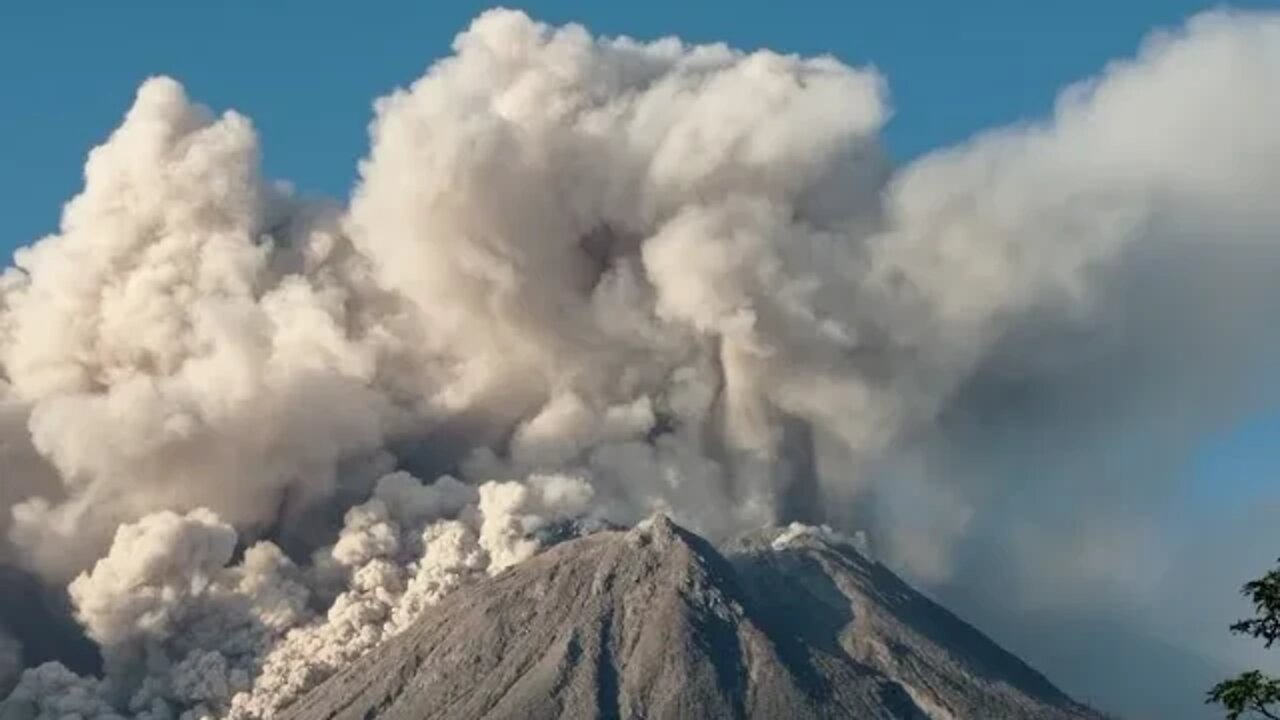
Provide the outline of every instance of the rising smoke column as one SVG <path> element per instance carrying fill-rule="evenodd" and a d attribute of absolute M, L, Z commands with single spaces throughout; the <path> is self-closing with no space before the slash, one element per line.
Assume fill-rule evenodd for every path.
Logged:
<path fill-rule="evenodd" d="M 198 107 L 172 79 L 148 80 L 119 129 L 89 157 L 84 191 L 67 206 L 60 232 L 23 251 L 0 283 L 0 449 L 24 460 L 2 468 L 14 555 L 52 582 L 68 583 L 77 618 L 104 650 L 105 679 L 80 678 L 53 664 L 28 671 L 13 697 L 45 713 L 264 717 L 405 625 L 454 587 L 523 559 L 568 526 L 635 522 L 657 509 L 718 538 L 780 521 L 868 522 L 879 553 L 923 580 L 945 581 L 959 571 L 955 556 L 969 536 L 1033 537 L 1011 574 L 1053 588 L 1112 574 L 1111 566 L 1063 563 L 1055 581 L 1034 572 L 1043 559 L 1073 555 L 1079 531 L 1043 532 L 1038 506 L 1000 508 L 1001 479 L 954 478 L 930 466 L 956 439 L 948 424 L 994 402 L 980 389 L 1010 378 L 1053 398 L 1066 366 L 1110 376 L 1105 395 L 1121 398 L 1142 373 L 1203 383 L 1199 365 L 1175 367 L 1167 355 L 1118 353 L 1129 361 L 1109 365 L 1117 317 L 1140 323 L 1151 263 L 1207 242 L 1275 258 L 1277 161 L 1280 19 L 1212 14 L 1150 44 L 1139 58 L 1064 94 L 1052 122 L 992 133 L 892 172 L 875 139 L 889 114 L 883 78 L 833 61 L 683 44 L 592 38 L 582 27 L 548 28 L 512 11 L 483 14 L 420 81 L 378 102 L 371 149 L 348 209 L 300 199 L 260 177 L 258 139 L 247 119 Z M 1114 539 L 1120 519 L 1097 518 L 1092 486 L 1055 478 L 1089 531 Z M 1200 266 L 1176 260 L 1155 286 L 1182 288 Z M 1224 337 L 1248 356 L 1259 346 L 1246 323 Z M 1216 323 L 1190 314 L 1189 336 Z"/>
<path fill-rule="evenodd" d="M 379 328 L 360 312 L 358 260 L 345 256 L 330 210 L 303 206 L 260 178 L 257 139 L 247 119 L 230 112 L 219 118 L 189 101 L 173 80 L 157 79 L 145 83 L 120 129 L 88 158 L 85 188 L 65 209 L 61 232 L 19 252 L 16 269 L 5 277 L 2 359 L 13 402 L 29 408 L 30 443 L 59 473 L 60 493 L 15 507 L 12 537 L 33 565 L 52 578 L 70 577 L 100 556 L 116 525 L 157 510 L 208 507 L 242 528 L 271 522 L 288 488 L 302 501 L 331 492 L 339 459 L 379 448 L 388 400 L 370 388 L 378 340 Z"/>

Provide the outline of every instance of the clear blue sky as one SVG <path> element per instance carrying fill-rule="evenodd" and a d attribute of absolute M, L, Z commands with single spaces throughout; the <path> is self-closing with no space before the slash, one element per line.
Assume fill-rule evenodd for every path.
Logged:
<path fill-rule="evenodd" d="M 301 189 L 344 197 L 366 146 L 372 99 L 420 75 L 424 68 L 447 51 L 451 37 L 488 3 L 442 0 L 358 2 L 234 0 L 208 3 L 130 0 L 4 0 L 0 5 L 0 257 L 56 228 L 60 205 L 78 190 L 84 154 L 116 125 L 142 78 L 159 73 L 175 75 L 200 100 L 218 109 L 233 107 L 252 117 L 263 136 L 268 174 L 294 181 Z M 902 160 L 962 139 L 976 130 L 1046 114 L 1059 87 L 1099 70 L 1110 59 L 1131 54 L 1142 36 L 1152 28 L 1171 25 L 1212 3 L 1195 0 L 956 1 L 952 0 L 878 2 L 779 0 L 605 2 L 601 0 L 510 2 L 549 22 L 581 21 L 597 32 L 650 38 L 674 33 L 693 41 L 723 40 L 738 47 L 835 54 L 851 64 L 875 64 L 889 78 L 896 114 L 886 133 L 891 151 Z M 1271 486 L 1280 470 L 1280 411 L 1212 442 L 1193 471 L 1201 492 L 1219 501 L 1242 502 Z M 1237 7 L 1278 7 L 1280 2 L 1245 1 Z M 1228 486 L 1242 489 L 1225 495 L 1217 490 Z"/>

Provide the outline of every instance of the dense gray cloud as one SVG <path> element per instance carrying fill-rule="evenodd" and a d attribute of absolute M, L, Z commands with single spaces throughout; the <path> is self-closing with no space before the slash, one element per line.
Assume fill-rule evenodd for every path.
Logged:
<path fill-rule="evenodd" d="M 0 626 L 0 694 L 7 694 L 16 682 L 23 666 L 22 649 L 20 642 L 10 634 L 7 628 Z"/>
<path fill-rule="evenodd" d="M 24 249 L 0 280 L 0 487 L 12 557 L 68 591 L 76 617 L 104 653 L 104 677 L 77 676 L 52 663 L 27 671 L 13 696 L 40 715 L 262 718 L 397 631 L 456 586 L 521 561 L 561 534 L 665 512 L 715 539 L 794 519 L 867 533 L 878 558 L 957 601 L 986 594 L 1024 616 L 1138 615 L 1166 592 L 1177 559 L 1154 511 L 1174 490 L 1186 447 L 1266 401 L 1255 392 L 1280 349 L 1266 314 L 1276 301 L 1280 219 L 1280 16 L 1214 13 L 1148 41 L 1139 55 L 1064 93 L 1051 120 L 992 132 L 894 170 L 876 140 L 890 114 L 884 78 L 834 61 L 661 41 L 592 38 L 582 27 L 548 28 L 512 11 L 483 14 L 420 81 L 377 102 L 370 154 L 347 207 L 300 199 L 260 175 L 258 138 L 247 118 L 197 106 L 173 79 L 147 80 L 120 128 L 88 158 L 84 190 L 66 206 L 60 232 Z M 1153 626 L 1185 615 L 1196 598 L 1181 596 L 1147 615 Z"/>

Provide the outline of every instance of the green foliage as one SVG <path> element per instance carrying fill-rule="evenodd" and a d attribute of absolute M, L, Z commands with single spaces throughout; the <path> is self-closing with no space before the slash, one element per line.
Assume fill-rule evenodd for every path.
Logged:
<path fill-rule="evenodd" d="M 1207 702 L 1222 705 L 1227 711 L 1227 720 L 1237 720 L 1250 714 L 1274 720 L 1280 720 L 1280 679 L 1268 677 L 1256 670 L 1247 672 L 1218 684 L 1209 691 Z M 1263 578 L 1246 583 L 1241 592 L 1252 601 L 1254 608 L 1254 617 L 1237 622 L 1231 626 L 1231 631 L 1237 634 L 1246 635 L 1262 640 L 1269 649 L 1280 639 L 1280 569 L 1269 571 Z"/>

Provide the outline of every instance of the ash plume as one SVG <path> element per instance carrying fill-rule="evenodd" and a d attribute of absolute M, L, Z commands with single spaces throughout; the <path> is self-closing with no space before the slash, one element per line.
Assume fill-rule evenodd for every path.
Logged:
<path fill-rule="evenodd" d="M 932 586 L 979 587 L 994 567 L 1017 604 L 1087 601 L 1158 591 L 1168 544 L 1125 509 L 1159 500 L 1171 487 L 1160 471 L 1123 476 L 1064 458 L 1169 451 L 1250 410 L 1260 399 L 1251 392 L 1280 350 L 1267 314 L 1278 299 L 1280 213 L 1280 14 L 1210 13 L 1148 40 L 1138 55 L 1063 93 L 1051 120 L 991 132 L 895 169 L 877 139 L 891 114 L 885 78 L 835 61 L 680 42 L 593 37 L 581 26 L 547 27 L 511 10 L 483 13 L 420 80 L 377 101 L 369 153 L 348 203 L 308 199 L 261 175 L 259 138 L 248 118 L 199 106 L 174 79 L 146 80 L 119 128 L 87 158 L 84 190 L 66 205 L 60 231 L 21 250 L 0 280 L 0 496 L 10 558 L 68 594 L 74 616 L 104 656 L 100 676 L 49 663 L 26 669 L 11 696 L 43 718 L 266 718 L 402 628 L 455 588 L 525 560 L 562 533 L 635 523 L 659 510 L 713 539 L 793 521 L 867 532 L 879 557 Z"/>

